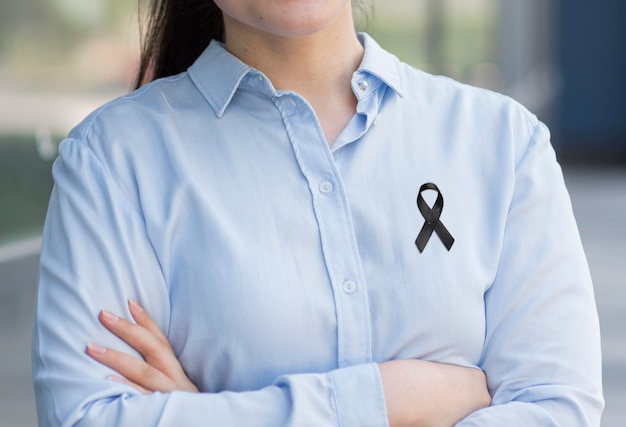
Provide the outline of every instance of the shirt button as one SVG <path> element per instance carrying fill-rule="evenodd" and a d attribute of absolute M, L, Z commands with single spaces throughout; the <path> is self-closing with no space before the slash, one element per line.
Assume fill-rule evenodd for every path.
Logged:
<path fill-rule="evenodd" d="M 365 91 L 368 89 L 369 85 L 368 81 L 366 80 L 359 80 L 357 84 L 359 88 L 361 91 Z"/>
<path fill-rule="evenodd" d="M 351 280 L 348 280 L 344 282 L 342 286 L 345 293 L 347 294 L 351 294 L 355 292 L 357 287 L 357 286 L 355 282 Z"/>
<path fill-rule="evenodd" d="M 333 189 L 333 187 L 332 183 L 328 181 L 325 181 L 320 184 L 319 189 L 321 193 L 326 194 L 330 193 Z"/>

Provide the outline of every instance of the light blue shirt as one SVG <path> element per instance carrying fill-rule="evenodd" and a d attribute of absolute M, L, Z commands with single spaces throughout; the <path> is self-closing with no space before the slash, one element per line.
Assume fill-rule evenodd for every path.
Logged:
<path fill-rule="evenodd" d="M 54 167 L 55 184 L 45 228 L 33 349 L 33 367 L 39 418 L 42 425 L 119 426 L 387 426 L 387 416 L 377 361 L 415 358 L 484 369 L 494 404 L 470 416 L 458 426 L 598 426 L 602 406 L 599 331 L 591 281 L 567 193 L 545 126 L 518 104 L 503 96 L 423 73 L 402 63 L 363 34 L 365 56 L 351 83 L 358 102 L 356 115 L 330 149 L 311 105 L 295 92 L 277 91 L 266 77 L 229 54 L 219 43 L 213 42 L 187 73 L 156 81 L 97 110 L 69 134 Z M 127 298 L 137 299 L 167 334 L 187 374 L 203 393 L 140 394 L 128 386 L 107 380 L 111 370 L 86 356 L 85 347 L 89 341 L 137 354 L 98 323 L 97 314 L 103 308 L 128 317 Z M 427 210 L 418 210 L 418 192 L 428 182 L 439 188 L 422 191 Z M 415 243 L 423 228 L 425 245 L 421 252 Z M 446 247 L 443 227 L 455 241 Z"/>

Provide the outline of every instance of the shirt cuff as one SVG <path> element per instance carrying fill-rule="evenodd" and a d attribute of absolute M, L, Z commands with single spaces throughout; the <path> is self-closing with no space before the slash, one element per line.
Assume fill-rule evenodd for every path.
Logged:
<path fill-rule="evenodd" d="M 345 427 L 388 427 L 388 420 L 381 378 L 377 363 L 370 363 L 331 371 L 329 375 L 334 395 L 340 426 Z"/>

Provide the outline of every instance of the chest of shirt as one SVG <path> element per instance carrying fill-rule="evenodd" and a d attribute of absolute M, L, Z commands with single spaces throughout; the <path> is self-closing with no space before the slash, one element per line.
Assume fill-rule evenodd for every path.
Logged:
<path fill-rule="evenodd" d="M 153 208 L 145 221 L 170 288 L 172 309 L 170 333 L 184 363 L 197 368 L 191 373 L 208 389 L 249 389 L 265 385 L 281 373 L 323 371 L 339 366 L 395 358 L 417 357 L 453 363 L 475 364 L 481 356 L 484 332 L 483 295 L 495 276 L 506 211 L 506 199 L 492 196 L 506 194 L 507 179 L 494 180 L 495 167 L 487 161 L 478 164 L 472 151 L 488 147 L 471 128 L 463 135 L 390 114 L 389 120 L 381 120 L 360 139 L 332 153 L 306 115 L 282 115 L 254 118 L 234 136 L 220 137 L 219 129 L 191 131 L 184 140 L 190 145 L 171 157 L 174 178 L 158 191 L 145 191 Z M 444 202 L 438 220 L 455 239 L 449 251 L 434 230 L 421 253 L 415 242 L 427 220 L 416 204 L 422 184 L 435 183 Z M 421 195 L 432 208 L 437 191 L 427 190 Z M 389 133 L 400 126 L 405 131 Z"/>

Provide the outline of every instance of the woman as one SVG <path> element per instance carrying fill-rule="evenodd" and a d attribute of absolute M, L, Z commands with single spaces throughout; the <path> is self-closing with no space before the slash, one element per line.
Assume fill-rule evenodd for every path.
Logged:
<path fill-rule="evenodd" d="M 369 36 L 355 34 L 349 0 L 220 0 L 156 1 L 139 82 L 166 75 L 92 113 L 61 145 L 45 232 L 33 350 L 34 378 L 41 425 L 381 426 L 424 425 L 598 426 L 602 406 L 598 323 L 590 280 L 568 199 L 545 125 L 510 99 L 413 70 L 379 47 Z"/>

